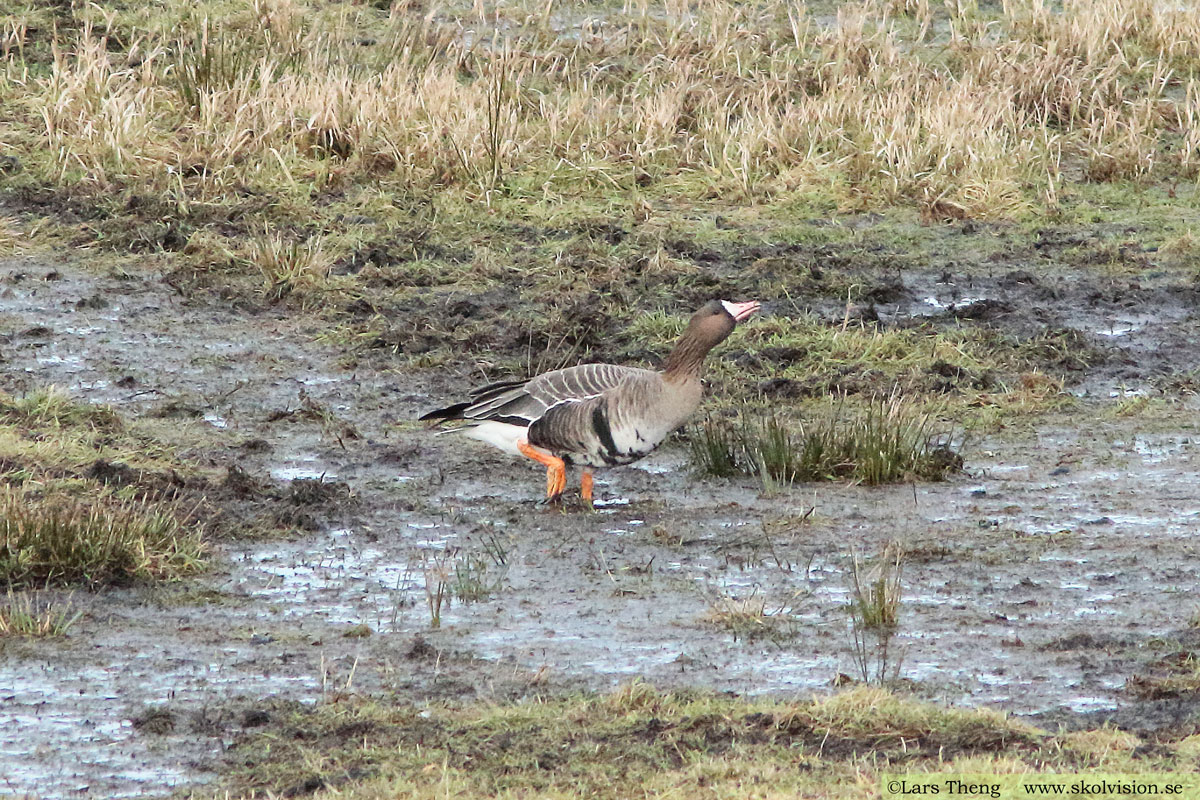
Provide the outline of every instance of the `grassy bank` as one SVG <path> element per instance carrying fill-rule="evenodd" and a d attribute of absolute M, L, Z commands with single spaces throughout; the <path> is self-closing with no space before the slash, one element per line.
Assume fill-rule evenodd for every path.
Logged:
<path fill-rule="evenodd" d="M 993 712 L 955 710 L 901 698 L 879 689 L 857 688 L 830 697 L 798 702 L 741 699 L 699 692 L 665 694 L 637 682 L 608 695 L 522 701 L 518 703 L 414 706 L 349 699 L 274 715 L 265 731 L 243 738 L 234 748 L 233 797 L 296 795 L 361 799 L 390 797 L 536 797 L 553 798 L 764 797 L 879 798 L 881 773 L 987 774 L 1194 772 L 1195 737 L 1149 745 L 1137 736 L 1111 729 L 1051 734 Z"/>
<path fill-rule="evenodd" d="M 264 1 L 245 8 L 172 2 L 130 7 L 28 5 L 4 19 L 5 87 L 18 118 L 4 130 L 5 141 L 36 178 L 70 192 L 122 192 L 108 203 L 153 202 L 185 246 L 217 214 L 320 236 L 306 210 L 331 204 L 368 213 L 407 199 L 512 211 L 506 200 L 526 203 L 524 218 L 573 214 L 575 201 L 636 212 L 638 200 L 841 209 L 913 206 L 932 218 L 1007 218 L 1029 211 L 1053 211 L 1070 183 L 1195 179 L 1200 169 L 1200 89 L 1192 77 L 1200 60 L 1200 22 L 1184 9 L 1165 3 L 1074 0 L 1059 10 L 1039 2 L 979 3 L 875 2 L 794 7 L 779 2 L 607 5 L 568 10 L 544 4 L 319 4 L 293 0 Z M 310 237 L 299 257 L 316 270 L 340 252 Z"/>

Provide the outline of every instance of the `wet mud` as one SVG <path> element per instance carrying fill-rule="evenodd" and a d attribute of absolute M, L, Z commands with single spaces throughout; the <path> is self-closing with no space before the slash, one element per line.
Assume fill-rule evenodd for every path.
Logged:
<path fill-rule="evenodd" d="M 1069 328 L 1094 357 L 1081 359 L 1072 384 L 1083 405 L 1036 430 L 970 442 L 964 472 L 944 483 L 867 488 L 823 483 L 767 494 L 753 481 L 695 481 L 677 442 L 634 467 L 600 474 L 596 512 L 540 506 L 540 471 L 449 435 L 435 437 L 411 421 L 474 378 L 466 372 L 410 372 L 381 356 L 348 368 L 338 347 L 321 344 L 321 323 L 277 309 L 246 310 L 184 298 L 156 274 L 98 276 L 72 265 L 0 261 L 4 389 L 14 393 L 51 383 L 149 422 L 208 470 L 218 503 L 253 502 L 295 511 L 293 537 L 220 540 L 217 567 L 190 583 L 75 594 L 84 616 L 64 640 L 6 642 L 0 650 L 0 714 L 0 788 L 41 798 L 150 795 L 215 779 L 225 748 L 243 732 L 267 723 L 282 703 L 311 703 L 342 693 L 391 689 L 414 697 L 511 697 L 541 689 L 604 688 L 638 676 L 662 687 L 699 686 L 745 693 L 809 693 L 855 672 L 846 608 L 854 552 L 869 557 L 897 539 L 907 553 L 896 673 L 917 694 L 946 702 L 1002 708 L 1051 724 L 1083 725 L 1109 718 L 1134 729 L 1192 730 L 1197 722 L 1186 699 L 1164 700 L 1129 684 L 1198 645 L 1189 621 L 1200 584 L 1194 541 L 1200 527 L 1193 400 L 1170 424 L 1102 414 L 1096 400 L 1154 387 L 1197 366 L 1195 292 L 1170 275 L 1119 284 L 1083 271 L 1035 278 L 1010 271 L 968 277 L 910 271 L 874 277 L 873 314 L 888 324 L 982 322 L 1013 333 Z M 715 609 L 762 600 L 767 616 L 731 630 Z"/>

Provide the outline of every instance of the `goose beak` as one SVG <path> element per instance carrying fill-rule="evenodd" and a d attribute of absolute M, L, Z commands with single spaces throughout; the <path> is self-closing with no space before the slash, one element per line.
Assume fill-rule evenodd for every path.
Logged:
<path fill-rule="evenodd" d="M 721 302 L 730 315 L 734 318 L 735 322 L 741 322 L 760 309 L 760 303 L 756 301 L 752 301 L 741 303 L 734 303 L 726 301 Z"/>

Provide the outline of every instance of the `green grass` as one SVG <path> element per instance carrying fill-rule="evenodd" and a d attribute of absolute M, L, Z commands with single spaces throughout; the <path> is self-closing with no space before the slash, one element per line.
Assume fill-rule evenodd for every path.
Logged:
<path fill-rule="evenodd" d="M 101 496 L 88 501 L 57 495 L 35 497 L 23 492 L 8 492 L 0 497 L 0 581 L 17 586 L 50 583 L 72 583 L 90 586 L 178 578 L 195 573 L 204 565 L 207 549 L 199 527 L 185 528 L 180 510 L 166 504 L 115 500 Z"/>
<path fill-rule="evenodd" d="M 528 699 L 520 702 L 412 705 L 404 701 L 347 699 L 281 715 L 271 729 L 239 740 L 230 755 L 234 770 L 225 783 L 233 797 L 262 797 L 301 792 L 353 800 L 402 797 L 517 798 L 664 798 L 819 797 L 834 800 L 862 800 L 878 797 L 880 774 L 888 771 L 918 773 L 1009 773 L 1070 772 L 1080 767 L 1124 772 L 1195 771 L 1190 743 L 1158 742 L 1152 756 L 1134 757 L 1141 742 L 1136 735 L 1105 731 L 1054 735 L 991 711 L 958 710 L 906 699 L 879 689 L 858 688 L 828 697 L 800 701 L 756 700 L 702 692 L 662 692 L 635 682 L 611 694 Z"/>
<path fill-rule="evenodd" d="M 451 608 L 454 595 L 453 576 L 454 554 L 446 551 L 438 551 L 433 553 L 423 552 L 421 565 L 424 576 L 424 587 L 427 607 L 429 612 L 430 628 L 435 629 L 440 628 L 442 612 Z"/>
<path fill-rule="evenodd" d="M 490 553 L 463 551 L 456 554 L 454 561 L 454 573 L 451 582 L 451 590 L 454 597 L 462 603 L 485 602 L 502 588 L 506 571 L 502 563 L 497 562 Z"/>
<path fill-rule="evenodd" d="M 21 396 L 0 395 L 0 455 L 8 459 L 3 473 L 5 482 L 12 485 L 50 486 L 86 496 L 93 490 L 86 473 L 98 462 L 121 464 L 131 469 L 165 473 L 174 468 L 186 469 L 163 443 L 126 423 L 111 407 L 76 401 L 60 388 L 50 386 L 35 389 Z"/>
<path fill-rule="evenodd" d="M 865 564 L 856 553 L 850 579 L 850 600 L 848 610 L 850 618 L 855 662 L 862 680 L 879 684 L 896 679 L 899 675 L 903 653 L 897 653 L 893 640 L 901 625 L 903 552 L 899 544 L 894 542 L 870 564 Z"/>
<path fill-rule="evenodd" d="M 108 406 L 83 403 L 73 400 L 64 390 L 51 386 L 36 389 L 21 397 L 0 397 L 0 423 L 29 428 L 44 428 L 59 429 L 72 427 L 112 433 L 121 431 L 123 426 L 116 412 Z"/>
<path fill-rule="evenodd" d="M 839 403 L 818 418 L 791 422 L 779 412 L 746 410 L 734 420 L 712 416 L 687 431 L 693 466 L 699 473 L 721 478 L 739 474 L 757 476 L 767 485 L 788 485 L 802 481 L 847 480 L 872 485 L 907 480 L 936 480 L 961 467 L 961 459 L 953 448 L 952 438 L 929 413 L 895 398 L 870 401 L 862 408 Z"/>

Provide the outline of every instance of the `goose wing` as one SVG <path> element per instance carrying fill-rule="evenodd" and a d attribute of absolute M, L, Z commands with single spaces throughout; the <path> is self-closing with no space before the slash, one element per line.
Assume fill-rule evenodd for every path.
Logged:
<path fill-rule="evenodd" d="M 687 418 L 695 404 L 686 393 L 680 393 L 665 385 L 659 373 L 640 370 L 629 374 L 617 387 L 586 398 L 561 402 L 546 410 L 528 429 L 528 443 L 548 450 L 570 463 L 599 467 L 630 463 L 641 458 L 653 450 Z"/>
<path fill-rule="evenodd" d="M 608 364 L 586 364 L 544 373 L 526 381 L 507 381 L 490 384 L 472 391 L 470 399 L 426 414 L 420 419 L 494 421 L 527 427 L 543 417 L 552 408 L 567 403 L 578 403 L 601 395 L 616 388 L 633 377 L 651 371 Z"/>

